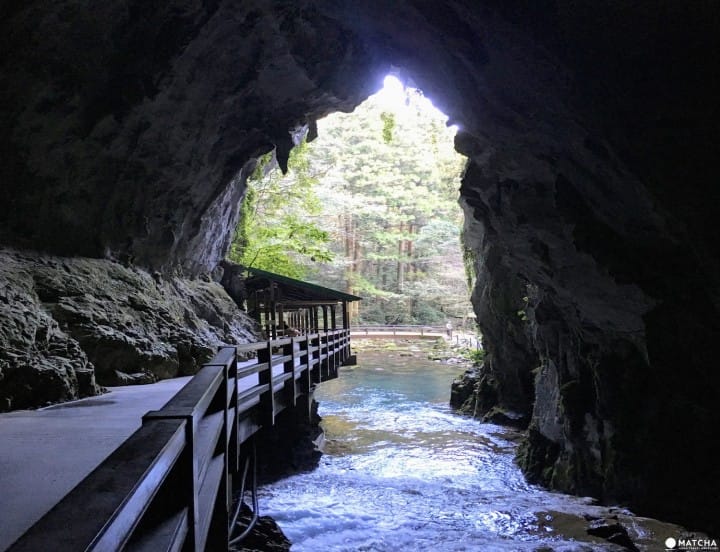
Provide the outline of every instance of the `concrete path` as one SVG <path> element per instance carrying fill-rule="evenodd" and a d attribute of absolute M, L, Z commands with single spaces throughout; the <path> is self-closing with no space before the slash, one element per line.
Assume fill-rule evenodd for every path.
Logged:
<path fill-rule="evenodd" d="M 109 388 L 110 392 L 100 396 L 61 404 L 34 411 L 18 411 L 0 415 L 0 552 L 5 550 L 82 480 L 141 425 L 141 418 L 147 411 L 159 409 L 189 381 L 191 377 L 183 377 L 146 385 Z"/>

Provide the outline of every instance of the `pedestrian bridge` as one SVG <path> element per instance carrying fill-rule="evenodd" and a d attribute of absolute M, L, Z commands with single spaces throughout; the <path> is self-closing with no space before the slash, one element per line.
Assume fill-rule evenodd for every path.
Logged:
<path fill-rule="evenodd" d="M 0 436 L 3 442 L 0 470 L 0 493 L 4 496 L 0 508 L 0 550 L 31 552 L 50 549 L 61 552 L 129 550 L 134 551 L 225 550 L 247 530 L 236 525 L 238 501 L 233 501 L 233 489 L 249 487 L 244 480 L 252 459 L 251 438 L 260 428 L 273 426 L 280 411 L 292 408 L 300 415 L 310 417 L 314 385 L 338 376 L 338 366 L 350 361 L 350 330 L 339 329 L 224 348 L 193 377 L 113 390 L 109 394 L 30 413 L 11 413 L 0 417 Z M 66 456 L 54 440 L 65 430 Z"/>
<path fill-rule="evenodd" d="M 382 326 L 368 325 L 366 326 L 355 326 L 351 327 L 351 336 L 360 339 L 364 338 L 371 339 L 435 339 L 442 338 L 452 344 L 464 347 L 478 349 L 482 348 L 479 336 L 474 333 L 468 332 L 461 330 L 449 330 L 443 325 L 388 325 Z"/>
<path fill-rule="evenodd" d="M 411 325 L 367 325 L 363 326 L 355 326 L 351 327 L 351 335 L 360 338 L 366 337 L 371 338 L 391 338 L 395 337 L 435 339 L 445 337 L 450 337 L 451 332 L 447 331 L 445 326 Z"/>

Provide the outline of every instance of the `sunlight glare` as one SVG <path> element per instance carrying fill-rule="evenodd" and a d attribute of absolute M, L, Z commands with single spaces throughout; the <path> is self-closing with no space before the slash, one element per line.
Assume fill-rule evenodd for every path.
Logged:
<path fill-rule="evenodd" d="M 405 105 L 406 101 L 406 95 L 404 86 L 398 78 L 392 75 L 387 75 L 384 80 L 383 88 L 377 92 L 376 96 L 385 107 L 396 109 Z"/>
<path fill-rule="evenodd" d="M 442 113 L 433 104 L 431 100 L 423 95 L 422 92 L 411 87 L 407 87 L 399 78 L 389 73 L 384 79 L 382 88 L 371 97 L 385 110 L 391 112 L 400 117 L 409 121 L 414 117 L 413 110 L 409 108 L 412 103 L 426 113 Z M 459 129 L 458 125 L 454 124 L 448 126 L 452 135 L 457 133 Z M 447 125 L 447 115 L 441 114 L 445 119 Z M 410 98 L 411 94 L 413 98 L 411 102 Z"/>
<path fill-rule="evenodd" d="M 393 75 L 387 75 L 384 80 L 383 84 L 385 89 L 389 92 L 400 94 L 404 92 L 404 86 L 402 82 L 398 78 Z"/>

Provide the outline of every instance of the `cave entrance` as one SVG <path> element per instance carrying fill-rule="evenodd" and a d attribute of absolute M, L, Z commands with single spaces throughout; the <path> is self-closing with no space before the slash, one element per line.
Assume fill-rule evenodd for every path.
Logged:
<path fill-rule="evenodd" d="M 350 320 L 353 325 L 446 325 L 475 327 L 469 298 L 470 268 L 465 262 L 461 240 L 463 216 L 458 200 L 460 179 L 467 160 L 454 150 L 454 137 L 457 130 L 420 90 L 403 84 L 396 76 L 388 75 L 381 89 L 350 113 L 334 113 L 317 121 L 317 137 L 310 142 L 305 132 L 297 132 L 286 175 L 281 173 L 273 152 L 261 158 L 253 175 L 249 178 L 240 221 L 229 259 L 248 267 L 270 271 L 363 297 L 362 303 L 351 303 Z"/>

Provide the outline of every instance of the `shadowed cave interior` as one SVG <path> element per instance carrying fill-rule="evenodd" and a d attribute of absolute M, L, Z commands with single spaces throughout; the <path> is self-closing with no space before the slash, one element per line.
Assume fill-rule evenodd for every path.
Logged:
<path fill-rule="evenodd" d="M 246 182 L 259 156 L 275 148 L 281 165 L 286 162 L 293 135 L 307 129 L 312 138 L 316 120 L 333 111 L 350 111 L 378 88 L 385 74 L 393 73 L 419 87 L 459 128 L 455 148 L 470 159 L 460 194 L 478 278 L 472 299 L 487 350 L 486 361 L 467 393 L 477 417 L 502 410 L 522 414 L 528 429 L 518 460 L 529 479 L 559 490 L 625 503 L 639 513 L 676 521 L 692 529 L 717 531 L 720 474 L 716 457 L 720 379 L 714 347 L 720 340 L 720 275 L 717 218 L 720 213 L 718 125 L 720 6 L 716 2 L 629 3 L 405 0 L 394 2 L 167 1 L 163 3 L 117 0 L 82 6 L 74 1 L 5 2 L 0 8 L 0 177 L 3 208 L 0 212 L 0 411 L 27 408 L 98 393 L 98 386 L 194 373 L 217 344 L 252 340 L 250 323 L 219 284 Z"/>

